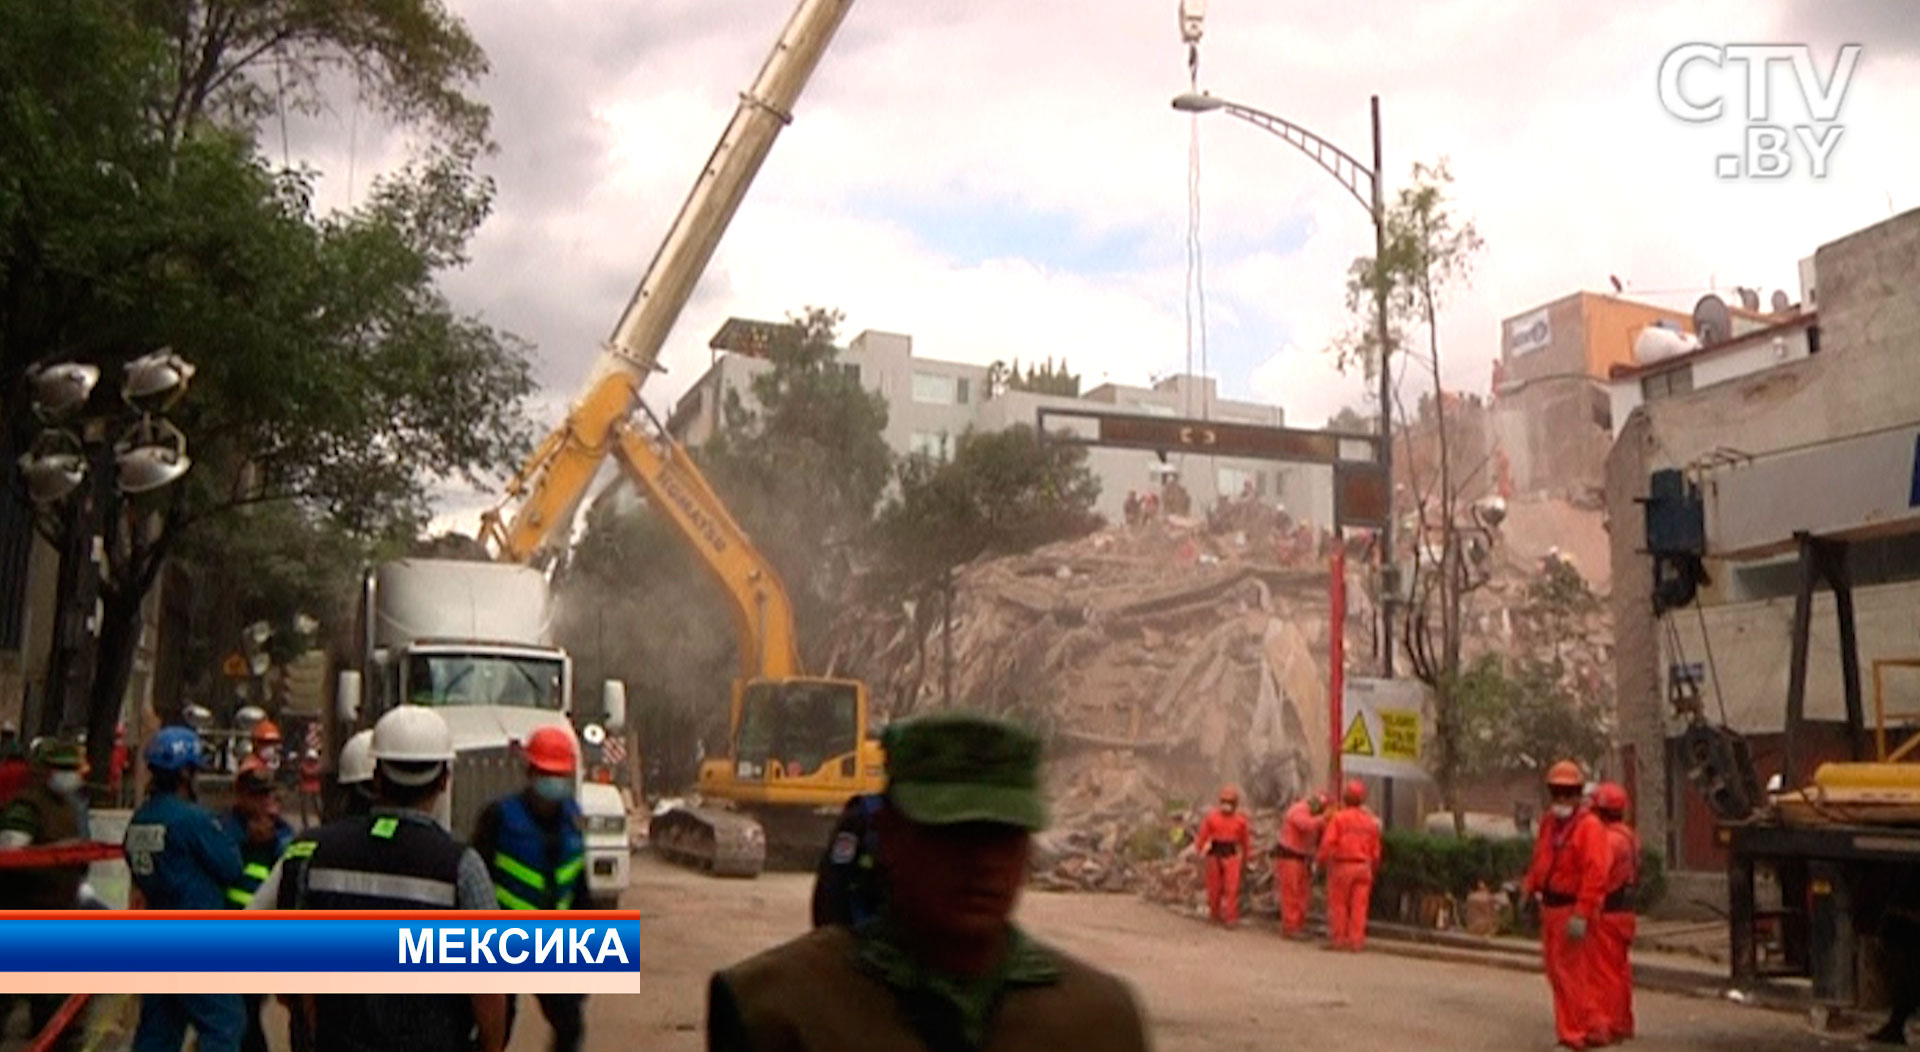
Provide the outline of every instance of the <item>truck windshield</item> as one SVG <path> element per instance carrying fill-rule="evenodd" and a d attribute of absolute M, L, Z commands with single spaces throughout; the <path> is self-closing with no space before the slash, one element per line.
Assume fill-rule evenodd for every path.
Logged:
<path fill-rule="evenodd" d="M 769 761 L 778 762 L 788 772 L 813 773 L 831 758 L 855 751 L 859 745 L 857 694 L 853 685 L 825 682 L 758 683 L 748 686 L 744 701 L 737 760 L 760 772 Z"/>
<path fill-rule="evenodd" d="M 560 661 L 492 655 L 416 654 L 409 658 L 406 680 L 407 702 L 436 707 L 490 705 L 555 710 L 562 708 L 563 665 Z"/>

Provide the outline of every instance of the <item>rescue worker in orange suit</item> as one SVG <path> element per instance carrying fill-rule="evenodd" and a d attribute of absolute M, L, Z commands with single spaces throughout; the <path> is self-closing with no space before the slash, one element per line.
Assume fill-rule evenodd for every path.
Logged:
<path fill-rule="evenodd" d="M 1640 854 L 1639 837 L 1624 819 L 1629 801 L 1625 788 L 1609 781 L 1596 787 L 1592 804 L 1603 825 L 1609 848 L 1609 867 L 1601 913 L 1589 933 L 1598 1012 L 1605 1021 L 1603 1036 L 1613 1042 L 1627 1040 L 1634 1035 L 1632 971 L 1629 952 L 1638 927 L 1633 905 L 1637 896 Z"/>
<path fill-rule="evenodd" d="M 1546 774 L 1551 809 L 1540 823 L 1533 858 L 1523 885 L 1523 894 L 1540 901 L 1545 972 L 1553 995 L 1556 1034 L 1562 1048 L 1583 1049 L 1607 1043 L 1606 1023 L 1599 1010 L 1589 933 L 1600 916 L 1613 851 L 1599 817 L 1580 805 L 1585 777 L 1577 762 L 1566 760 L 1554 764 Z"/>
<path fill-rule="evenodd" d="M 1343 807 L 1328 818 L 1316 857 L 1322 870 L 1327 874 L 1329 937 L 1328 949 L 1358 952 L 1364 948 L 1372 885 L 1382 862 L 1381 826 L 1377 818 L 1364 806 L 1368 788 L 1358 779 L 1349 781 L 1343 790 Z"/>
<path fill-rule="evenodd" d="M 1294 939 L 1303 938 L 1308 903 L 1311 895 L 1312 870 L 1325 825 L 1326 795 L 1316 792 L 1293 803 L 1284 814 L 1280 830 L 1275 863 L 1275 884 L 1280 903 L 1281 930 L 1283 937 Z"/>
<path fill-rule="evenodd" d="M 1199 830 L 1197 846 L 1204 863 L 1209 912 L 1212 919 L 1228 926 L 1237 925 L 1242 874 L 1251 850 L 1251 830 L 1245 815 L 1238 811 L 1239 793 L 1236 787 L 1226 786 L 1219 794 L 1218 805 L 1205 816 Z"/>

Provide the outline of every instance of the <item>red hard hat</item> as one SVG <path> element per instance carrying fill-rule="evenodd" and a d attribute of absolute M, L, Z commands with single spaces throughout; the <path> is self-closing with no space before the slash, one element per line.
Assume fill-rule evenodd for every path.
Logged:
<path fill-rule="evenodd" d="M 549 725 L 538 728 L 527 740 L 525 750 L 528 764 L 532 769 L 546 774 L 565 775 L 574 773 L 577 765 L 577 756 L 573 736 L 567 729 L 557 726 Z"/>
<path fill-rule="evenodd" d="M 1364 782 L 1357 779 L 1349 780 L 1344 788 L 1343 799 L 1347 805 L 1357 805 L 1363 803 L 1367 796 L 1367 788 Z"/>
<path fill-rule="evenodd" d="M 1551 787 L 1580 788 L 1584 786 L 1585 776 L 1577 762 L 1570 760 L 1562 760 L 1552 765 L 1547 772 L 1546 783 Z"/>
<path fill-rule="evenodd" d="M 1594 806 L 1600 810 L 1616 814 L 1624 814 L 1629 804 L 1628 794 L 1622 785 L 1612 782 L 1605 782 L 1596 787 L 1593 796 Z"/>
<path fill-rule="evenodd" d="M 280 730 L 272 720 L 268 719 L 256 725 L 251 734 L 252 741 L 256 744 L 277 743 L 283 740 Z"/>

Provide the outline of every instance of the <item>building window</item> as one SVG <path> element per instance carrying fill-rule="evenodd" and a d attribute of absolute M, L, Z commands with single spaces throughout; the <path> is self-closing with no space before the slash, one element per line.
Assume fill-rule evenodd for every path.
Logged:
<path fill-rule="evenodd" d="M 910 454 L 917 456 L 925 456 L 944 462 L 948 456 L 948 435 L 944 432 L 914 431 L 910 441 Z"/>
<path fill-rule="evenodd" d="M 956 378 L 954 382 L 956 395 L 955 402 L 962 405 L 968 404 L 970 383 L 967 378 Z"/>
<path fill-rule="evenodd" d="M 1693 377 L 1690 365 L 1647 376 L 1642 379 L 1643 398 L 1647 402 L 1652 402 L 1693 392 Z"/>
<path fill-rule="evenodd" d="M 955 377 L 930 373 L 914 372 L 912 379 L 912 391 L 913 401 L 928 404 L 950 405 L 965 401 L 960 395 L 959 384 Z"/>
<path fill-rule="evenodd" d="M 861 382 L 861 371 L 860 366 L 856 363 L 841 363 L 841 371 L 847 377 L 856 385 Z"/>

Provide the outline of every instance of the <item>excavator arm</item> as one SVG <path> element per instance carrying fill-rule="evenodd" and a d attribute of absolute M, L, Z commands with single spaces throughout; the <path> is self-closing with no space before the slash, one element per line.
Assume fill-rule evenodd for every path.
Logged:
<path fill-rule="evenodd" d="M 608 453 L 614 428 L 635 409 L 641 386 L 656 368 L 661 349 L 759 170 L 854 0 L 801 0 L 776 45 L 733 116 L 601 352 L 594 371 L 563 424 L 546 438 L 506 487 L 501 503 L 482 516 L 481 539 L 501 561 L 527 562 L 571 519 Z"/>
<path fill-rule="evenodd" d="M 652 438 L 625 419 L 613 427 L 613 442 L 617 460 L 625 475 L 697 550 L 702 564 L 728 595 L 739 647 L 742 680 L 783 680 L 799 675 L 800 667 L 791 600 L 778 574 L 730 514 L 684 447 L 663 433 Z"/>

